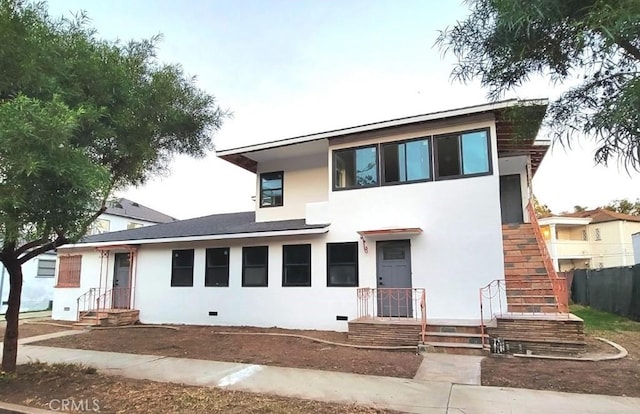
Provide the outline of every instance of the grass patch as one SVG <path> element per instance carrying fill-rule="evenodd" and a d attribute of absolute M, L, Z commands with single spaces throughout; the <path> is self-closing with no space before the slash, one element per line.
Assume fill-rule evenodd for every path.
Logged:
<path fill-rule="evenodd" d="M 578 305 L 570 305 L 570 312 L 583 319 L 585 324 L 585 331 L 640 331 L 640 322 L 636 322 L 622 316 L 594 309 L 586 306 Z"/>

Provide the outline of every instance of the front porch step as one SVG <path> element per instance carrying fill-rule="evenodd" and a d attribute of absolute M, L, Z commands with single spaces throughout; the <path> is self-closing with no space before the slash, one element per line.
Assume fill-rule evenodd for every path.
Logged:
<path fill-rule="evenodd" d="M 445 343 L 468 344 L 472 344 L 476 345 L 482 343 L 482 334 L 457 333 L 437 332 L 433 332 L 427 331 L 425 338 L 425 343 Z M 489 336 L 484 335 L 486 339 Z"/>
<path fill-rule="evenodd" d="M 74 324 L 82 327 L 93 326 L 99 326 L 103 327 L 110 326 L 120 326 L 136 324 L 139 320 L 139 310 L 131 309 L 105 309 L 107 310 L 93 311 L 86 311 L 80 312 L 80 317 L 78 323 Z"/>
<path fill-rule="evenodd" d="M 489 349 L 484 348 L 482 344 L 467 344 L 461 343 L 439 342 L 426 342 L 425 344 L 431 347 L 428 352 L 452 354 L 465 355 L 487 356 L 491 353 Z"/>

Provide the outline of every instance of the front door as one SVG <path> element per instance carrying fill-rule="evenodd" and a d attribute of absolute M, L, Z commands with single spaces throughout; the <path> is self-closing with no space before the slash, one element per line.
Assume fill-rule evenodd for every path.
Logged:
<path fill-rule="evenodd" d="M 409 240 L 402 240 L 400 241 L 391 241 L 377 242 L 377 268 L 378 278 L 377 317 L 413 317 L 413 302 L 411 273 L 410 248 L 410 244 Z"/>
<path fill-rule="evenodd" d="M 112 308 L 128 309 L 130 306 L 130 293 L 129 289 L 130 285 L 130 253 L 115 253 L 115 259 L 113 283 L 112 298 Z"/>
<path fill-rule="evenodd" d="M 521 179 L 519 174 L 509 175 L 500 176 L 500 200 L 502 220 L 502 224 L 523 223 L 523 212 L 521 188 L 520 181 Z"/>

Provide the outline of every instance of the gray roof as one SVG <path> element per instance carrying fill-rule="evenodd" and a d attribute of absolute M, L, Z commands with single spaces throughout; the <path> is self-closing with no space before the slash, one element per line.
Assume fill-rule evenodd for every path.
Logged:
<path fill-rule="evenodd" d="M 175 218 L 125 198 L 119 198 L 111 203 L 105 212 L 107 214 L 141 220 L 156 223 L 164 223 L 173 222 L 178 219 Z"/>
<path fill-rule="evenodd" d="M 255 212 L 243 212 L 239 213 L 219 214 L 167 223 L 148 226 L 129 230 L 110 232 L 89 236 L 78 243 L 115 242 L 133 240 L 145 240 L 202 236 L 212 236 L 234 234 L 313 229 L 328 227 L 329 224 L 315 225 L 307 225 L 304 219 L 300 219 L 280 221 L 255 222 Z"/>

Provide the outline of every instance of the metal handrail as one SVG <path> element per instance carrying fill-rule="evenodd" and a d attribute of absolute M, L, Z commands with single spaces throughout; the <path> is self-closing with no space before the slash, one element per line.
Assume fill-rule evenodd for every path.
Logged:
<path fill-rule="evenodd" d="M 423 288 L 357 288 L 357 295 L 358 299 L 357 314 L 357 318 L 384 319 L 411 319 L 420 321 L 422 342 L 424 343 L 426 335 L 427 318 L 426 305 L 426 290 Z"/>
<path fill-rule="evenodd" d="M 528 215 L 541 253 L 545 269 L 552 283 L 553 290 L 559 313 L 569 313 L 568 302 L 568 290 L 566 284 L 566 278 L 561 278 L 557 273 L 553 265 L 553 262 L 547 248 L 546 243 L 542 235 L 538 221 L 535 212 L 532 201 L 530 200 L 527 206 Z"/>
<path fill-rule="evenodd" d="M 77 320 L 79 321 L 81 312 L 96 311 L 96 323 L 99 319 L 99 312 L 115 308 L 126 309 L 130 309 L 130 307 L 132 289 L 128 287 L 115 287 L 110 289 L 100 288 L 91 288 L 86 292 L 77 298 Z"/>

